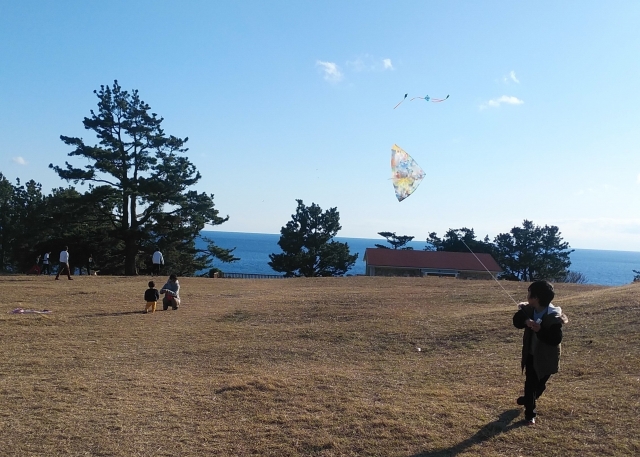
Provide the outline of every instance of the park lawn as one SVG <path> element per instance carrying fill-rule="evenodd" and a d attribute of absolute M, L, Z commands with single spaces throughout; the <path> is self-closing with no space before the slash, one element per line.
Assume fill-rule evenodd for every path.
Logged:
<path fill-rule="evenodd" d="M 0 353 L 0 456 L 394 456 L 417 457 L 458 456 L 627 456 L 640 454 L 640 284 L 616 287 L 558 284 L 556 303 L 568 314 L 560 373 L 552 377 L 538 407 L 538 424 L 534 427 L 522 426 L 522 408 L 515 405 L 525 380 L 520 370 L 521 331 L 511 326 L 515 303 L 494 281 L 467 281 L 443 278 L 398 278 L 364 277 L 259 280 L 181 278 L 181 309 L 144 314 L 143 294 L 149 277 L 74 277 L 74 281 L 49 277 L 0 276 L 0 323 L 2 347 Z M 515 301 L 525 300 L 527 283 L 501 282 Z M 53 311 L 47 315 L 9 313 L 16 307 Z"/>

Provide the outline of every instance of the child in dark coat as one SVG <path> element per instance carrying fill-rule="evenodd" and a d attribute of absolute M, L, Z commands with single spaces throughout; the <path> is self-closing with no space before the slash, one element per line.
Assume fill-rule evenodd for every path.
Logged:
<path fill-rule="evenodd" d="M 542 394 L 551 375 L 558 372 L 559 362 L 561 353 L 562 325 L 568 322 L 568 318 L 562 312 L 560 307 L 553 306 L 551 302 L 555 295 L 553 285 L 546 281 L 535 281 L 528 288 L 528 302 L 519 304 L 518 310 L 513 317 L 513 325 L 519 329 L 524 329 L 521 366 L 525 374 L 524 395 L 517 399 L 517 404 L 525 406 L 525 419 L 528 425 L 534 425 L 537 413 L 536 408 L 536 401 Z"/>
<path fill-rule="evenodd" d="M 149 281 L 148 285 L 149 287 L 145 292 L 144 297 L 146 304 L 145 311 L 143 312 L 148 313 L 150 309 L 153 314 L 156 310 L 157 301 L 158 301 L 160 297 L 159 292 L 155 287 L 154 281 Z"/>

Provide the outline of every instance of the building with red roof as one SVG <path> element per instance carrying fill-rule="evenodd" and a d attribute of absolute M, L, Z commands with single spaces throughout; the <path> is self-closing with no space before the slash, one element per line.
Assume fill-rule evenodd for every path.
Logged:
<path fill-rule="evenodd" d="M 403 250 L 376 248 L 367 248 L 364 255 L 365 267 L 365 274 L 369 276 L 449 276 L 464 279 L 490 279 L 495 277 L 503 271 L 491 255 L 484 253 L 475 254 L 462 252 L 430 251 L 416 250 Z"/>

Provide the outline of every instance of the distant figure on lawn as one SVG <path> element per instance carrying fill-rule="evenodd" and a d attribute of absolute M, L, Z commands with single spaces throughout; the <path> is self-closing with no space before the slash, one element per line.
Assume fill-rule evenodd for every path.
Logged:
<path fill-rule="evenodd" d="M 144 298 L 146 302 L 145 313 L 148 313 L 150 309 L 152 313 L 155 313 L 156 309 L 157 302 L 160 296 L 158 291 L 155 287 L 154 281 L 149 281 L 148 286 L 149 288 L 145 291 Z"/>
<path fill-rule="evenodd" d="M 528 425 L 535 425 L 536 412 L 536 401 L 542 394 L 551 375 L 558 372 L 559 362 L 561 353 L 562 325 L 568 323 L 568 317 L 562 313 L 561 307 L 552 306 L 551 302 L 555 295 L 553 285 L 546 281 L 535 281 L 528 288 L 527 303 L 520 303 L 517 311 L 513 317 L 513 323 L 516 328 L 524 329 L 521 366 L 525 374 L 524 396 L 517 398 L 517 404 L 525 407 L 525 420 Z"/>
<path fill-rule="evenodd" d="M 178 309 L 180 302 L 179 292 L 180 288 L 179 282 L 175 274 L 171 274 L 169 279 L 160 291 L 160 294 L 164 294 L 163 301 L 163 310 L 167 310 L 170 305 L 174 310 Z"/>
<path fill-rule="evenodd" d="M 50 275 L 50 251 L 44 253 L 43 260 L 42 274 Z"/>
<path fill-rule="evenodd" d="M 90 254 L 88 260 L 87 267 L 88 275 L 97 275 L 98 271 L 96 265 L 93 258 L 92 254 Z"/>
<path fill-rule="evenodd" d="M 59 280 L 60 274 L 66 270 L 67 275 L 69 280 L 72 280 L 70 273 L 69 263 L 69 259 L 68 246 L 65 246 L 64 250 L 60 251 L 59 263 L 60 261 L 58 272 L 54 280 Z"/>
<path fill-rule="evenodd" d="M 153 276 L 154 274 L 158 276 L 160 275 L 160 271 L 161 267 L 164 263 L 163 255 L 162 254 L 158 248 L 156 248 L 156 249 L 152 256 L 152 268 L 151 275 Z"/>
<path fill-rule="evenodd" d="M 38 255 L 36 259 L 35 263 L 32 267 L 27 273 L 28 274 L 33 274 L 40 275 L 41 271 L 41 269 L 39 265 L 40 261 L 40 255 Z"/>

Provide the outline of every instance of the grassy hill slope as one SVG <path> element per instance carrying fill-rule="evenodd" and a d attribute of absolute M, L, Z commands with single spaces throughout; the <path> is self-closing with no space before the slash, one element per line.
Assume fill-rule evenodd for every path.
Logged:
<path fill-rule="evenodd" d="M 511 325 L 515 304 L 495 282 L 429 278 L 377 278 L 363 277 L 269 280 L 182 278 L 182 308 L 142 315 L 147 278 L 87 277 L 56 281 L 49 277 L 0 277 L 0 422 L 2 455 L 183 456 L 209 455 L 312 456 L 627 456 L 640 453 L 640 285 L 607 287 L 557 284 L 555 301 L 571 319 L 566 327 L 560 373 L 552 377 L 540 402 L 537 426 L 522 427 L 523 411 L 515 403 L 525 381 L 519 366 L 522 333 Z M 502 283 L 517 301 L 525 300 L 527 283 Z M 16 307 L 53 310 L 50 315 L 9 314 Z"/>

